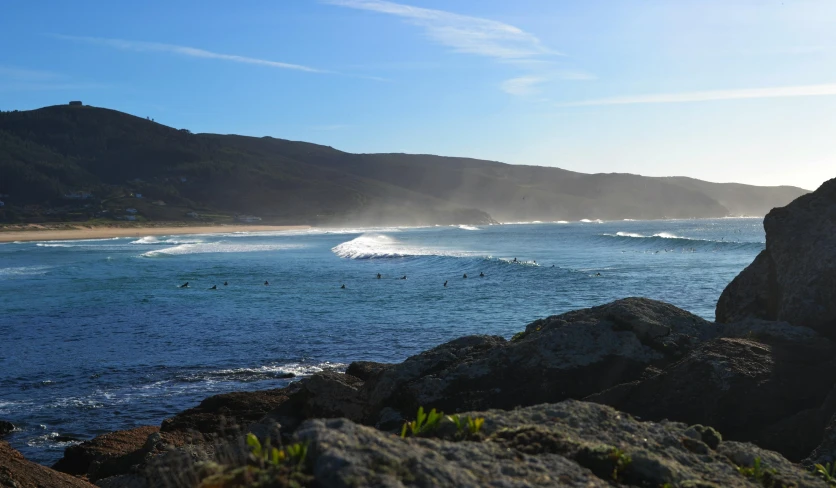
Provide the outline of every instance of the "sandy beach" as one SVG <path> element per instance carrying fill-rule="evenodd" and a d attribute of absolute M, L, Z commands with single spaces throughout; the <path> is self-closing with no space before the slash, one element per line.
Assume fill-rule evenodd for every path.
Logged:
<path fill-rule="evenodd" d="M 61 229 L 39 228 L 35 227 L 23 230 L 16 230 L 0 231 L 0 242 L 97 239 L 120 237 L 141 237 L 145 236 L 203 234 L 234 232 L 256 232 L 302 230 L 311 228 L 305 225 L 295 226 L 238 225 L 217 225 L 215 226 L 179 226 L 157 227 L 102 227 Z"/>

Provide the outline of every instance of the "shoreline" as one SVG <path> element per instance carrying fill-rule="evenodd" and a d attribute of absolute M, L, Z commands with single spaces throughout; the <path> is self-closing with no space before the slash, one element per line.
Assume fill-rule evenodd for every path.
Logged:
<path fill-rule="evenodd" d="M 214 226 L 192 226 L 128 227 L 99 227 L 66 229 L 32 228 L 24 230 L 18 230 L 0 231 L 0 243 L 44 241 L 102 239 L 125 237 L 142 237 L 146 236 L 208 234 L 230 232 L 262 232 L 300 230 L 307 230 L 313 227 L 306 225 L 289 225 L 281 226 L 259 225 L 216 225 Z"/>

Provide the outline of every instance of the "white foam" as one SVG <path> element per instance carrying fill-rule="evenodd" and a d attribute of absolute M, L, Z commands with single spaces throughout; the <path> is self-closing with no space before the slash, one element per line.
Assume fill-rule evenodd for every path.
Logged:
<path fill-rule="evenodd" d="M 467 225 L 458 225 L 458 228 L 464 230 L 473 231 L 477 231 L 481 229 L 478 227 Z"/>
<path fill-rule="evenodd" d="M 172 244 L 176 245 L 185 244 L 191 244 L 202 243 L 204 240 L 196 239 L 160 239 L 154 236 L 147 236 L 131 242 L 131 244 L 142 245 L 161 245 Z"/>
<path fill-rule="evenodd" d="M 617 232 L 615 236 L 628 237 L 642 238 L 649 237 L 641 234 L 629 232 Z M 606 235 L 610 235 L 612 234 L 608 234 Z"/>
<path fill-rule="evenodd" d="M 65 248 L 76 247 L 68 244 L 52 243 L 37 243 L 36 245 L 37 247 L 58 248 Z"/>
<path fill-rule="evenodd" d="M 212 253 L 233 253 L 256 252 L 275 251 L 302 247 L 301 245 L 295 244 L 243 244 L 220 241 L 207 243 L 197 242 L 177 245 L 177 246 L 154 250 L 143 253 L 141 256 L 146 257 L 152 257 L 162 255 L 182 255 Z"/>
<path fill-rule="evenodd" d="M 559 224 L 566 224 L 570 223 L 568 221 L 560 220 L 559 221 L 555 221 L 552 223 Z"/>
<path fill-rule="evenodd" d="M 382 234 L 364 234 L 352 240 L 340 244 L 331 249 L 338 256 L 345 258 L 352 259 L 393 258 L 419 256 L 446 256 L 461 257 L 471 255 L 471 253 L 456 251 L 442 250 L 434 248 L 416 247 L 406 245 L 389 236 Z"/>
<path fill-rule="evenodd" d="M 46 274 L 48 270 L 52 268 L 51 266 L 29 266 L 27 267 L 18 267 L 0 268 L 0 277 L 5 276 L 16 276 L 39 275 Z"/>

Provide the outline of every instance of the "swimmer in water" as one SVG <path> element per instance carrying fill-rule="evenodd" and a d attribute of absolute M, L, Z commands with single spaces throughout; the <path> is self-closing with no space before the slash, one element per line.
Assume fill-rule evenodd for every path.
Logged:
<path fill-rule="evenodd" d="M 467 278 L 467 274 L 465 274 L 467 273 L 463 274 L 463 278 L 466 279 Z"/>
<path fill-rule="evenodd" d="M 341 289 L 345 289 L 346 288 L 345 284 L 342 284 Z"/>
<path fill-rule="evenodd" d="M 208 289 L 212 290 L 217 290 L 217 285 L 213 285 L 213 286 Z"/>
<path fill-rule="evenodd" d="M 485 277 L 484 273 L 482 272 L 480 272 L 480 277 Z"/>
<path fill-rule="evenodd" d="M 447 287 L 448 281 L 445 281 L 443 285 L 445 287 Z"/>
<path fill-rule="evenodd" d="M 377 279 L 381 279 L 381 275 L 379 272 L 377 275 Z"/>
<path fill-rule="evenodd" d="M 269 283 L 270 282 L 266 281 L 264 283 L 265 286 L 269 285 Z"/>
<path fill-rule="evenodd" d="M 185 288 L 189 286 L 189 282 L 187 282 L 182 285 L 180 285 L 180 288 Z"/>
<path fill-rule="evenodd" d="M 226 280 L 223 284 L 223 286 L 228 286 L 228 282 Z"/>

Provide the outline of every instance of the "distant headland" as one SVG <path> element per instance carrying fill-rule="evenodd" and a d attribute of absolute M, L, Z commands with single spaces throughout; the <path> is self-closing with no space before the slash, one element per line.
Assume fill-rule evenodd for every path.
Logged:
<path fill-rule="evenodd" d="M 772 208 L 782 206 L 808 191 L 797 187 L 761 187 L 731 183 L 720 184 L 682 177 L 647 177 L 630 174 L 584 174 L 551 167 L 525 166 L 465 158 L 401 154 L 350 154 L 326 146 L 266 137 L 192 133 L 188 130 L 168 127 L 153 120 L 76 102 L 28 111 L 0 111 L 0 224 L 73 222 L 94 226 L 118 223 L 181 222 L 194 225 L 234 224 L 293 225 L 383 225 L 484 224 L 499 221 L 529 221 L 703 218 L 764 215 Z"/>

